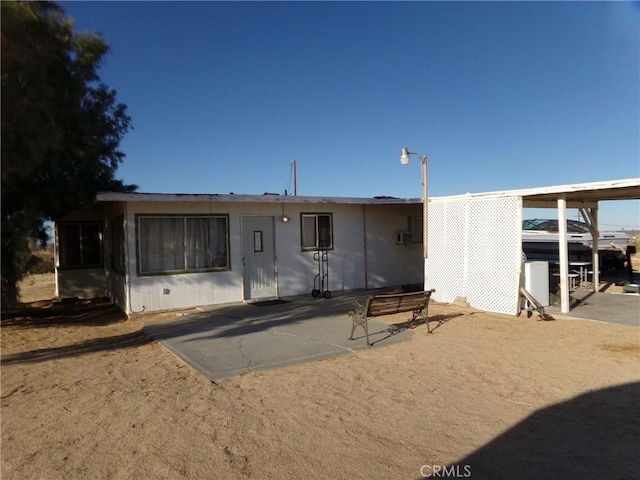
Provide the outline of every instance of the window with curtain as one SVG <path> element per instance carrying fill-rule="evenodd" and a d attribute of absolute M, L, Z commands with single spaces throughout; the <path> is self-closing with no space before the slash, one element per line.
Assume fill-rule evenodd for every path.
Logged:
<path fill-rule="evenodd" d="M 333 249 L 332 220 L 332 213 L 303 213 L 301 216 L 301 241 L 303 250 L 316 250 L 320 248 Z"/>
<path fill-rule="evenodd" d="M 142 274 L 180 273 L 205 271 L 229 269 L 228 242 L 228 216 L 138 216 L 138 271 Z"/>

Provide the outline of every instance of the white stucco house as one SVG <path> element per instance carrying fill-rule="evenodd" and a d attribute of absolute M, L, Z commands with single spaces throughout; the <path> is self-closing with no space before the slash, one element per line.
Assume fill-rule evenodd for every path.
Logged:
<path fill-rule="evenodd" d="M 100 193 L 90 209 L 74 212 L 55 224 L 56 246 L 56 296 L 61 297 L 108 297 L 126 314 L 167 310 L 244 301 L 248 302 L 310 293 L 316 288 L 331 292 L 419 284 L 423 283 L 422 242 L 422 203 L 420 199 L 310 197 L 277 195 Z M 326 248 L 323 266 L 317 261 L 319 248 Z"/>

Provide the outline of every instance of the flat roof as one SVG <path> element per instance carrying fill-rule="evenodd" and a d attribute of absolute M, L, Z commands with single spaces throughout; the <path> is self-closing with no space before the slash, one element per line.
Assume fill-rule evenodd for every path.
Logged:
<path fill-rule="evenodd" d="M 586 183 L 524 189 L 478 193 L 470 193 L 452 196 L 430 198 L 430 202 L 444 202 L 453 200 L 516 197 L 522 197 L 524 208 L 556 208 L 558 199 L 565 197 L 568 208 L 594 208 L 598 201 L 615 200 L 640 200 L 640 177 L 627 179 Z"/>
<path fill-rule="evenodd" d="M 469 199 L 483 199 L 513 197 L 522 197 L 524 208 L 556 208 L 558 199 L 564 197 L 568 208 L 595 208 L 598 201 L 615 200 L 640 200 L 640 177 L 627 179 L 523 189 L 477 193 L 470 193 L 452 196 L 430 197 L 429 202 L 442 202 Z M 422 204 L 422 198 L 400 198 L 384 196 L 362 198 L 358 197 L 300 196 L 272 194 L 268 193 L 261 195 L 233 194 L 186 194 L 164 193 L 127 193 L 103 192 L 96 195 L 96 202 L 175 202 L 242 203 L 337 204 L 378 205 L 395 205 Z"/>
<path fill-rule="evenodd" d="M 301 196 L 270 194 L 257 195 L 235 194 L 179 194 L 157 193 L 129 193 L 101 192 L 96 195 L 96 202 L 174 202 L 195 203 L 199 202 L 216 203 L 265 203 L 312 204 L 346 204 L 369 205 L 395 205 L 422 204 L 422 198 L 399 198 L 384 196 L 367 198 L 345 197 Z"/>

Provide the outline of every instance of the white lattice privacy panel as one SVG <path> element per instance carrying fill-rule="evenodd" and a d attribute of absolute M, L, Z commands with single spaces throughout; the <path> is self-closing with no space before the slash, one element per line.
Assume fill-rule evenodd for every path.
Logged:
<path fill-rule="evenodd" d="M 425 288 L 436 288 L 434 299 L 441 302 L 452 302 L 458 297 L 465 297 L 471 306 L 482 310 L 515 315 L 517 311 L 521 265 L 521 197 L 505 197 L 485 199 L 434 199 L 429 205 L 429 257 L 425 265 Z"/>

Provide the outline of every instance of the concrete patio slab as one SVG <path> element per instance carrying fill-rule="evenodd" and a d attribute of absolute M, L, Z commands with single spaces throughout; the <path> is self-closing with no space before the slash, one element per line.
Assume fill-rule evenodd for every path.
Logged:
<path fill-rule="evenodd" d="M 572 293 L 572 302 L 569 313 L 562 314 L 559 307 L 555 306 L 545 307 L 545 311 L 555 317 L 566 317 L 596 320 L 640 327 L 640 296 L 631 294 L 619 294 L 599 292 L 592 292 L 585 290 L 577 290 Z"/>
<path fill-rule="evenodd" d="M 395 327 L 377 320 L 369 320 L 370 341 L 375 345 L 367 346 L 362 327 L 356 330 L 353 341 L 348 340 L 352 319 L 345 314 L 353 307 L 354 299 L 363 304 L 371 291 L 339 295 L 330 299 L 306 297 L 295 297 L 263 306 L 248 304 L 235 304 L 208 308 L 173 319 L 146 322 L 144 328 L 145 332 L 182 360 L 212 381 L 239 375 L 251 371 L 263 370 L 326 358 L 363 349 L 377 348 L 410 339 L 414 331 L 403 327 Z M 407 320 L 411 320 L 411 315 L 407 313 Z"/>

